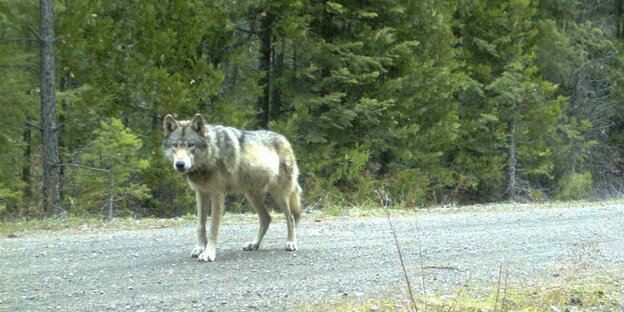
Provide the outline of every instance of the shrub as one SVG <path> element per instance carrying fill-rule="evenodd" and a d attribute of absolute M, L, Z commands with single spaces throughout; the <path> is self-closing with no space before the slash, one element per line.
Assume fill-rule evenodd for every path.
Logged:
<path fill-rule="evenodd" d="M 592 187 L 592 178 L 591 173 L 587 172 L 579 173 L 574 172 L 570 172 L 561 178 L 558 183 L 558 199 L 562 200 L 566 200 L 581 199 L 586 197 L 589 193 Z"/>

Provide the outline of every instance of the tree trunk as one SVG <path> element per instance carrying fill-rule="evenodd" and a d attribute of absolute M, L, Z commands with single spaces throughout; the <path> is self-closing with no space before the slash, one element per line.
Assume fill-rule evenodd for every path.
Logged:
<path fill-rule="evenodd" d="M 282 45 L 280 51 L 276 53 L 274 49 L 273 54 L 273 76 L 271 95 L 272 95 L 271 100 L 270 115 L 272 120 L 278 119 L 281 112 L 281 96 L 282 94 L 279 80 L 282 78 L 284 70 L 284 49 Z"/>
<path fill-rule="evenodd" d="M 58 127 L 62 128 L 56 132 L 58 139 L 58 146 L 60 151 L 67 151 L 70 147 L 66 144 L 69 144 L 62 139 L 68 137 L 66 122 L 66 115 L 69 110 L 69 106 L 70 104 L 69 100 L 65 99 L 61 102 L 61 112 L 58 117 L 59 121 Z M 69 91 L 72 87 L 72 80 L 69 74 L 68 74 L 61 78 L 60 84 L 61 92 Z M 65 174 L 65 170 L 64 166 L 60 166 L 59 171 L 59 182 L 61 186 L 64 186 Z M 58 160 L 59 164 L 63 164 L 64 162 L 62 154 L 64 153 L 60 152 Z M 63 187 L 60 187 L 60 198 L 63 198 Z"/>
<path fill-rule="evenodd" d="M 509 122 L 509 130 L 508 153 L 507 183 L 507 187 L 506 191 L 509 199 L 514 200 L 518 199 L 517 186 L 517 155 L 516 138 L 517 124 L 516 115 L 517 105 L 514 100 L 512 107 L 512 111 L 511 118 Z"/>
<path fill-rule="evenodd" d="M 616 11 L 616 37 L 622 39 L 624 39 L 624 0 L 617 0 L 615 1 Z"/>
<path fill-rule="evenodd" d="M 56 121 L 56 110 L 54 68 L 54 25 L 53 0 L 40 0 L 40 38 L 41 76 L 40 80 L 41 98 L 41 137 L 43 148 L 43 214 L 49 215 L 61 211 L 60 190 L 60 174 L 58 140 Z"/>
<path fill-rule="evenodd" d="M 23 135 L 23 140 L 25 145 L 23 154 L 24 158 L 24 164 L 22 168 L 22 180 L 25 184 L 24 193 L 24 199 L 28 200 L 31 196 L 32 187 L 31 172 L 31 136 L 31 127 L 29 123 L 29 118 L 27 118 L 24 124 Z"/>
<path fill-rule="evenodd" d="M 258 97 L 257 101 L 258 111 L 259 109 L 258 122 L 259 128 L 267 129 L 270 119 L 270 109 L 271 69 L 272 26 L 274 17 L 267 7 L 263 14 L 260 24 L 259 38 L 260 44 L 259 71 L 263 74 L 258 83 L 263 90 L 261 96 Z"/>
<path fill-rule="evenodd" d="M 111 168 L 110 175 L 111 173 L 111 184 L 110 195 L 108 204 L 109 212 L 108 210 L 109 221 L 112 221 L 114 218 L 114 210 L 115 190 L 115 186 L 116 188 L 115 181 L 115 175 Z"/>

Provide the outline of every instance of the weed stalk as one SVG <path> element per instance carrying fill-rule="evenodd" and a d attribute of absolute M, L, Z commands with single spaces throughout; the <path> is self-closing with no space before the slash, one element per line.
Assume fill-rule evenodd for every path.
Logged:
<path fill-rule="evenodd" d="M 381 201 L 382 206 L 387 218 L 395 244 L 398 254 L 400 262 L 404 275 L 410 297 L 414 311 L 418 311 L 415 299 L 414 298 L 413 291 L 407 271 L 403 257 L 399 241 L 397 236 L 396 231 L 392 222 L 390 214 L 388 210 L 388 201 L 387 196 L 381 196 L 381 193 L 386 194 L 384 190 L 383 192 L 376 192 Z M 426 302 L 423 296 L 425 310 L 426 312 Z M 424 276 L 423 278 L 423 293 L 424 291 Z M 419 243 L 419 251 L 420 249 L 420 240 Z"/>

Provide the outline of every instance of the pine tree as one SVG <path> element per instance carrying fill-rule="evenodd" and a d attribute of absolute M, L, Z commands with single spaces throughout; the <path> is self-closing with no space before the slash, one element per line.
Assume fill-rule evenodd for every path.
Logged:
<path fill-rule="evenodd" d="M 235 108 L 220 102 L 215 103 L 218 99 L 224 77 L 213 60 L 218 56 L 208 54 L 212 38 L 217 38 L 229 27 L 225 16 L 217 3 L 190 0 L 165 3 L 110 1 L 79 1 L 66 3 L 59 15 L 59 28 L 64 37 L 59 45 L 61 76 L 67 78 L 69 88 L 64 93 L 67 102 L 63 111 L 66 119 L 78 121 L 67 125 L 65 133 L 68 137 L 68 162 L 76 162 L 83 146 L 89 143 L 91 130 L 98 126 L 100 118 L 117 118 L 140 135 L 144 140 L 143 148 L 148 152 L 150 162 L 154 164 L 144 177 L 154 191 L 154 203 L 174 203 L 176 197 L 189 197 L 182 184 L 175 190 L 165 182 L 174 179 L 173 173 L 162 169 L 164 165 L 160 144 L 162 137 L 161 117 L 168 113 L 176 113 L 182 118 L 201 112 L 207 112 L 210 119 L 217 120 L 222 116 L 232 119 L 245 114 Z M 167 207 L 160 204 L 156 210 L 168 214 L 168 210 L 181 211 L 179 206 Z M 181 200 L 184 205 L 191 200 Z"/>
<path fill-rule="evenodd" d="M 149 167 L 149 161 L 141 157 L 140 151 L 142 143 L 138 137 L 122 124 L 121 120 L 113 118 L 108 122 L 102 121 L 99 127 L 92 132 L 95 136 L 91 143 L 82 152 L 80 156 L 80 163 L 71 165 L 74 169 L 74 180 L 71 188 L 75 189 L 75 212 L 96 212 L 106 206 L 110 220 L 114 217 L 118 206 L 126 211 L 134 205 L 140 204 L 146 199 L 150 198 L 150 189 L 140 181 L 141 171 Z"/>
<path fill-rule="evenodd" d="M 357 191 L 354 196 L 373 195 L 373 189 L 383 186 L 393 186 L 389 191 L 399 200 L 412 205 L 423 201 L 431 187 L 442 188 L 452 183 L 440 157 L 451 144 L 457 119 L 454 102 L 450 96 L 459 85 L 453 72 L 451 36 L 448 18 L 434 15 L 443 5 L 409 5 L 394 1 L 367 3 L 344 1 L 339 2 L 325 1 L 311 4 L 307 9 L 309 16 L 309 27 L 304 40 L 297 45 L 296 60 L 292 71 L 285 74 L 293 83 L 285 85 L 284 103 L 292 103 L 292 116 L 273 125 L 288 134 L 293 132 L 292 127 L 299 129 L 292 135 L 298 137 L 298 144 L 304 152 L 301 160 L 308 183 L 320 192 L 333 191 L 345 194 Z M 391 178 L 398 175 L 405 177 L 400 186 Z M 436 77 L 424 81 L 421 76 L 436 73 Z M 427 45 L 419 46 L 420 37 L 427 41 Z M 437 56 L 436 61 L 426 60 L 427 56 Z M 426 176 L 425 171 L 434 172 L 431 177 Z M 446 38 L 438 43 L 433 39 Z M 418 184 L 408 185 L 418 180 Z"/>
<path fill-rule="evenodd" d="M 37 37 L 33 31 L 38 9 L 37 4 L 23 1 L 3 0 L 0 5 L 0 69 L 3 79 L 0 80 L 0 123 L 2 127 L 0 131 L 0 214 L 17 215 L 26 216 L 40 213 L 37 206 L 37 211 L 28 209 L 31 202 L 37 203 L 40 198 L 40 192 L 29 192 L 35 187 L 33 181 L 37 177 L 31 177 L 31 160 L 38 158 L 38 137 L 35 125 L 37 120 L 39 101 L 37 92 L 38 56 L 36 48 Z"/>
<path fill-rule="evenodd" d="M 192 209 L 193 198 L 179 176 L 163 167 L 161 117 L 172 112 L 183 118 L 201 112 L 210 122 L 246 128 L 267 128 L 287 135 L 295 147 L 309 201 L 328 196 L 359 204 L 381 194 L 391 201 L 408 206 L 436 203 L 488 201 L 505 199 L 577 198 L 604 190 L 615 193 L 624 189 L 621 104 L 624 92 L 621 30 L 621 0 L 597 6 L 597 1 L 564 0 L 542 1 L 519 0 L 501 1 L 299 1 L 213 1 L 183 0 L 160 3 L 91 0 L 55 2 L 56 93 L 60 159 L 56 163 L 81 164 L 93 141 L 92 129 L 100 127 L 100 121 L 115 118 L 143 141 L 139 152 L 151 163 L 133 183 L 149 186 L 153 198 L 143 200 L 156 215 L 178 215 Z M 0 134 L 0 203 L 9 214 L 29 214 L 22 199 L 39 202 L 40 143 L 44 143 L 33 125 L 39 124 L 36 60 L 37 3 L 12 0 L 0 0 L 0 52 L 4 79 L 0 82 L 3 129 Z M 87 173 L 61 165 L 65 194 L 73 200 L 81 197 L 76 178 Z M 98 209 L 88 203 L 90 213 Z M 78 213 L 83 207 L 71 206 Z"/>
<path fill-rule="evenodd" d="M 616 193 L 624 189 L 624 185 L 619 164 L 622 158 L 621 150 L 610 139 L 611 135 L 619 136 L 620 131 L 619 112 L 621 105 L 621 84 L 616 83 L 623 79 L 624 62 L 617 56 L 623 45 L 617 41 L 618 21 L 617 6 L 594 6 L 592 1 L 586 2 L 571 0 L 561 0 L 563 6 L 557 7 L 544 2 L 540 4 L 541 25 L 538 58 L 538 64 L 545 77 L 561 85 L 559 93 L 570 98 L 565 111 L 565 118 L 559 127 L 560 141 L 557 145 L 555 173 L 557 197 L 562 199 L 583 197 L 593 190 L 597 193 Z M 566 7 L 566 15 L 561 13 L 561 7 Z M 578 194 L 569 190 L 582 190 Z"/>
<path fill-rule="evenodd" d="M 536 18 L 536 4 L 531 1 L 518 0 L 506 2 L 486 2 L 458 7 L 459 23 L 455 26 L 461 39 L 463 57 L 468 63 L 467 71 L 474 82 L 461 96 L 462 104 L 462 135 L 466 144 L 460 148 L 456 160 L 461 168 L 470 168 L 472 184 L 483 189 L 495 190 L 487 196 L 493 199 L 505 197 L 515 200 L 522 198 L 539 198 L 543 182 L 552 178 L 554 160 L 551 146 L 556 140 L 555 130 L 564 106 L 564 99 L 556 96 L 557 86 L 543 79 L 536 65 L 536 42 L 538 33 L 534 25 Z"/>
<path fill-rule="evenodd" d="M 552 145 L 556 140 L 555 130 L 563 108 L 563 99 L 554 97 L 556 86 L 540 78 L 537 74 L 537 67 L 532 64 L 531 58 L 517 62 L 510 63 L 500 77 L 487 86 L 486 90 L 492 93 L 490 105 L 496 107 L 502 114 L 500 119 L 507 122 L 505 148 L 507 152 L 505 191 L 509 199 L 516 200 L 527 196 L 540 197 L 539 193 L 531 193 L 531 188 L 540 187 L 534 183 L 542 178 L 550 179 L 554 167 Z"/>

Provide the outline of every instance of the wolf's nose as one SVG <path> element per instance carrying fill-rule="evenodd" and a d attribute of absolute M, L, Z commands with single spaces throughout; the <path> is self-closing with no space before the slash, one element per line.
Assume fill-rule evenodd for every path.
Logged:
<path fill-rule="evenodd" d="M 185 164 L 183 161 L 176 161 L 175 164 L 176 169 L 180 171 L 184 170 Z"/>

